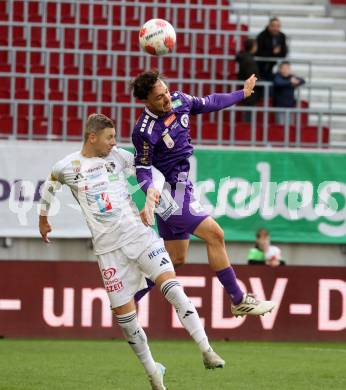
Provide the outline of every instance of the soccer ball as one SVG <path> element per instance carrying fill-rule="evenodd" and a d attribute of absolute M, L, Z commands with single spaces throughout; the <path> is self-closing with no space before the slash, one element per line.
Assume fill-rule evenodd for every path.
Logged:
<path fill-rule="evenodd" d="M 149 54 L 159 56 L 164 55 L 172 51 L 175 45 L 176 41 L 176 35 L 175 31 L 173 27 L 170 23 L 165 20 L 161 19 L 151 19 L 144 24 L 141 29 L 139 35 L 139 41 L 141 48 Z"/>

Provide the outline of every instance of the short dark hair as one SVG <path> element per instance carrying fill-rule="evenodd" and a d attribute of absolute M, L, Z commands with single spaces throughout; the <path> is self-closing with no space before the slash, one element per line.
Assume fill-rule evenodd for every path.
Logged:
<path fill-rule="evenodd" d="M 269 24 L 270 24 L 275 21 L 280 22 L 280 21 L 278 17 L 273 17 L 269 19 Z"/>
<path fill-rule="evenodd" d="M 106 116 L 102 114 L 99 114 L 95 113 L 90 115 L 89 116 L 86 122 L 84 130 L 84 142 L 86 142 L 91 132 L 95 132 L 96 133 L 101 131 L 106 128 L 115 128 L 114 123 L 111 119 Z"/>
<path fill-rule="evenodd" d="M 246 52 L 250 52 L 254 46 L 256 42 L 256 40 L 254 39 L 249 38 L 245 40 L 243 44 L 244 50 Z"/>
<path fill-rule="evenodd" d="M 289 61 L 285 60 L 286 61 L 282 61 L 279 65 L 279 69 L 280 68 L 284 65 L 291 65 L 291 63 Z"/>
<path fill-rule="evenodd" d="M 262 235 L 267 236 L 269 236 L 269 231 L 267 229 L 263 228 L 259 228 L 256 233 L 256 239 L 260 238 Z"/>
<path fill-rule="evenodd" d="M 147 99 L 147 98 L 149 94 L 153 88 L 154 84 L 159 80 L 163 79 L 158 70 L 150 70 L 152 71 L 147 71 L 140 74 L 134 79 L 131 81 L 130 85 L 133 92 L 133 96 L 138 99 L 141 100 Z"/>

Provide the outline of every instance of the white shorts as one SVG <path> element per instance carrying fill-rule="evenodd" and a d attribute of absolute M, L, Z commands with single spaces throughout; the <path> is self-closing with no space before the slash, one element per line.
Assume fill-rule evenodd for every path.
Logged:
<path fill-rule="evenodd" d="M 158 276 L 165 272 L 174 272 L 174 268 L 168 253 L 165 248 L 163 240 L 157 236 L 154 230 L 151 239 L 151 244 L 143 251 L 143 243 L 135 241 L 123 247 L 98 256 L 98 262 L 105 288 L 111 303 L 111 308 L 115 308 L 130 302 L 133 298 L 136 292 L 143 288 L 148 287 L 144 277 L 147 277 L 154 282 Z"/>

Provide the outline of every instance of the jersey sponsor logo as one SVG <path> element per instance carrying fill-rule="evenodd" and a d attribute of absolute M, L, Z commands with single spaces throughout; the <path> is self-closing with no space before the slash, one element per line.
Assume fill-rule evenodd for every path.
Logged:
<path fill-rule="evenodd" d="M 145 115 L 145 116 L 142 123 L 140 130 L 140 132 L 144 132 L 145 129 L 147 125 L 149 117 L 149 115 Z"/>
<path fill-rule="evenodd" d="M 170 133 L 168 133 L 163 136 L 163 140 L 167 147 L 167 148 L 171 149 L 173 148 L 175 144 L 173 140 L 169 134 Z"/>
<path fill-rule="evenodd" d="M 103 193 L 98 194 L 95 196 L 97 204 L 99 208 L 100 212 L 104 213 L 105 212 L 112 210 L 112 205 L 110 201 L 109 196 L 107 193 L 101 192 Z"/>
<path fill-rule="evenodd" d="M 188 127 L 189 123 L 189 119 L 188 114 L 183 114 L 180 119 L 181 125 L 186 128 Z"/>
<path fill-rule="evenodd" d="M 115 273 L 116 273 L 116 269 L 114 267 L 110 267 L 112 268 L 102 269 L 102 272 L 104 279 L 109 280 L 114 277 Z"/>
<path fill-rule="evenodd" d="M 158 255 L 162 253 L 166 253 L 167 252 L 165 248 L 164 247 L 160 247 L 160 248 L 154 250 L 148 254 L 149 259 L 152 259 Z"/>
<path fill-rule="evenodd" d="M 170 126 L 176 118 L 176 116 L 177 115 L 173 114 L 171 115 L 167 118 L 165 119 L 164 123 L 166 127 Z"/>
<path fill-rule="evenodd" d="M 123 281 L 115 277 L 116 271 L 117 270 L 113 267 L 105 269 L 102 269 L 102 275 L 104 280 L 104 284 L 107 292 L 114 292 L 118 293 L 120 291 L 124 288 Z"/>
<path fill-rule="evenodd" d="M 155 212 L 165 221 L 178 210 L 179 210 L 179 206 L 173 198 L 170 193 L 167 189 L 164 189 L 161 194 L 159 205 L 156 207 Z"/>
<path fill-rule="evenodd" d="M 153 133 L 152 132 L 155 122 L 156 121 L 152 120 L 149 125 L 148 129 L 148 133 L 149 135 Z"/>
<path fill-rule="evenodd" d="M 112 182 L 118 180 L 119 176 L 116 174 L 110 174 L 108 177 L 109 182 Z"/>
<path fill-rule="evenodd" d="M 150 164 L 149 163 L 149 143 L 145 141 L 143 143 L 143 155 L 140 159 L 141 164 L 146 165 Z"/>
<path fill-rule="evenodd" d="M 183 103 L 182 103 L 181 99 L 177 99 L 173 101 L 172 102 L 172 106 L 174 109 L 178 107 L 182 106 Z"/>

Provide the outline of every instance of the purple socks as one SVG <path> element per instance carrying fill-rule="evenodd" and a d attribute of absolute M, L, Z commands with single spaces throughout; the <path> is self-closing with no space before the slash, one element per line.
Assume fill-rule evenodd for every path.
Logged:
<path fill-rule="evenodd" d="M 243 293 L 239 286 L 237 282 L 235 273 L 232 267 L 230 266 L 220 271 L 217 271 L 216 274 L 220 282 L 224 287 L 226 291 L 230 297 L 232 302 L 234 305 L 238 305 L 242 301 L 243 297 Z"/>
<path fill-rule="evenodd" d="M 220 282 L 224 287 L 226 291 L 230 297 L 233 304 L 237 305 L 242 302 L 243 296 L 243 292 L 240 288 L 236 280 L 236 276 L 232 267 L 230 266 L 220 271 L 217 271 L 216 274 Z M 148 287 L 138 291 L 134 297 L 136 303 L 155 286 L 155 283 L 150 280 L 151 279 L 146 278 L 147 283 Z"/>

